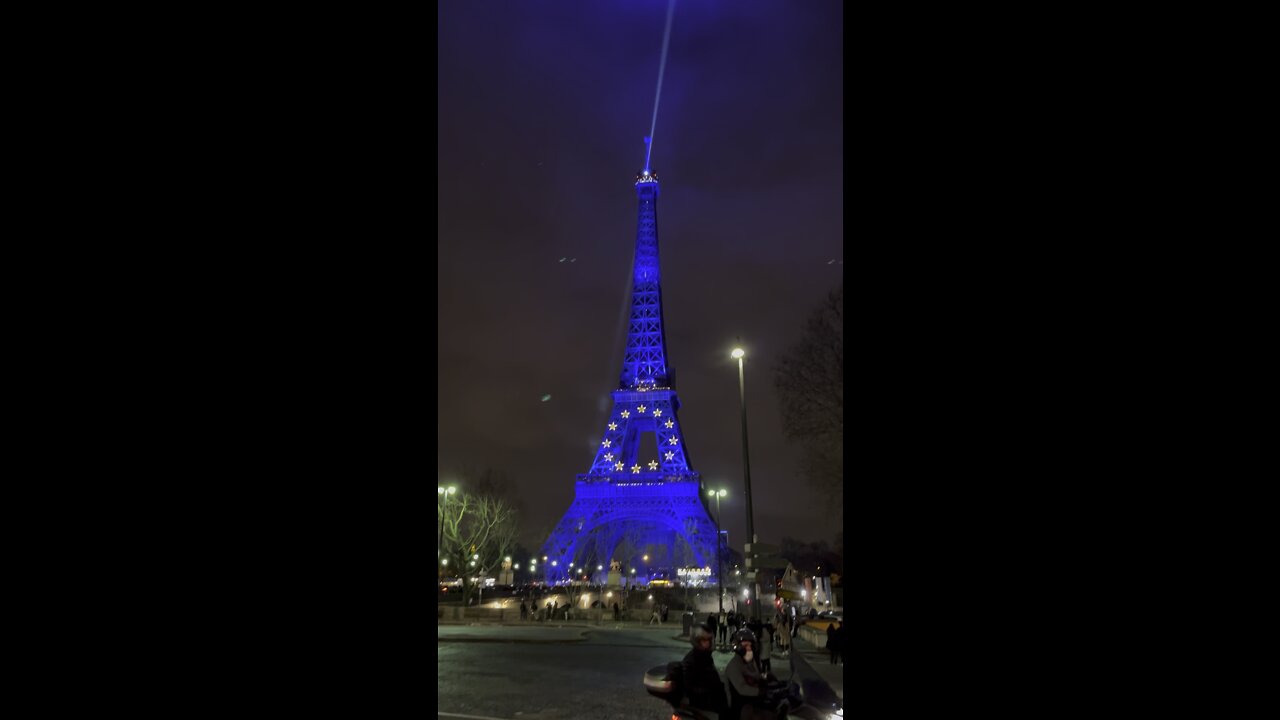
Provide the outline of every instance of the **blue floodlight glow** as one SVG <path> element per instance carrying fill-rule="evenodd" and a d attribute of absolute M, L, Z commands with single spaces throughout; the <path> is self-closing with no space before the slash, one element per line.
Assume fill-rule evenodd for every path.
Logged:
<path fill-rule="evenodd" d="M 681 567 L 705 567 L 714 563 L 716 534 L 702 490 L 700 475 L 693 470 L 677 414 L 680 406 L 666 358 L 661 296 L 656 212 L 659 184 L 656 174 L 647 167 L 637 174 L 635 186 L 639 205 L 634 255 L 629 329 L 619 384 L 612 394 L 613 405 L 588 472 L 577 476 L 575 499 L 544 545 L 541 554 L 558 560 L 542 567 L 548 584 L 568 580 L 567 563 L 589 567 L 618 561 L 619 567 L 639 565 L 646 554 L 648 577 L 673 577 Z M 625 539 L 629 551 L 619 553 Z"/>

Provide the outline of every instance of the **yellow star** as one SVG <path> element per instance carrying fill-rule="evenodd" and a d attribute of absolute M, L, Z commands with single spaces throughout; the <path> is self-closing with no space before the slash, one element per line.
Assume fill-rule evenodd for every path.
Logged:
<path fill-rule="evenodd" d="M 620 413 L 620 414 L 623 419 L 625 419 L 629 418 L 630 413 L 626 410 L 625 410 Z"/>
<path fill-rule="evenodd" d="M 659 465 L 657 461 L 655 460 L 650 462 L 648 465 L 650 470 L 657 470 Z"/>
<path fill-rule="evenodd" d="M 666 460 L 673 460 L 674 456 L 674 452 L 673 451 L 669 451 L 665 453 L 665 456 Z"/>
<path fill-rule="evenodd" d="M 620 461 L 618 461 L 615 465 L 615 469 L 621 471 L 624 467 L 624 463 Z"/>
<path fill-rule="evenodd" d="M 632 466 L 631 470 L 633 474 L 638 474 L 641 470 L 640 466 L 641 465 L 637 464 Z"/>
<path fill-rule="evenodd" d="M 605 439 L 602 443 L 602 447 L 608 448 L 611 446 L 611 442 L 609 439 Z"/>
<path fill-rule="evenodd" d="M 614 457 L 612 453 L 606 453 L 604 457 L 608 462 L 612 462 Z"/>
<path fill-rule="evenodd" d="M 640 405 L 636 408 L 638 412 L 643 414 L 646 410 L 646 406 L 642 405 Z"/>
<path fill-rule="evenodd" d="M 609 431 L 610 430 L 615 432 L 617 428 L 617 424 L 613 422 L 612 422 L 608 424 Z"/>
<path fill-rule="evenodd" d="M 669 443 L 673 445 L 679 444 L 678 443 L 678 438 L 674 436 L 673 436 L 669 438 Z"/>
<path fill-rule="evenodd" d="M 665 427 L 669 429 L 673 427 L 674 424 L 672 419 L 668 419 L 665 424 Z"/>
<path fill-rule="evenodd" d="M 655 408 L 653 412 L 653 416 L 655 417 L 659 417 L 663 414 L 660 408 Z"/>

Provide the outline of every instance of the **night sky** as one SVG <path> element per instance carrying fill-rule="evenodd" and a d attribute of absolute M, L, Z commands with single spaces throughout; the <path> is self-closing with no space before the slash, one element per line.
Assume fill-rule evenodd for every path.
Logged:
<path fill-rule="evenodd" d="M 637 210 L 634 176 L 644 163 L 643 137 L 649 134 L 667 9 L 667 0 L 520 1 L 442 2 L 439 18 L 438 170 L 438 480 L 454 481 L 465 468 L 505 472 L 521 490 L 523 543 L 537 549 L 572 501 L 576 474 L 589 470 L 621 368 Z M 739 336 L 748 352 L 746 370 L 755 525 L 763 543 L 785 537 L 832 540 L 842 522 L 821 520 L 818 502 L 799 476 L 799 450 L 783 440 L 771 372 L 774 359 L 799 336 L 808 315 L 843 276 L 843 148 L 842 7 L 836 0 L 754 2 L 682 0 L 676 4 L 651 163 L 661 182 L 658 216 L 667 358 L 683 408 L 679 414 L 692 467 L 712 485 L 730 489 L 721 520 L 739 550 L 746 534 L 737 367 L 728 354 Z"/>

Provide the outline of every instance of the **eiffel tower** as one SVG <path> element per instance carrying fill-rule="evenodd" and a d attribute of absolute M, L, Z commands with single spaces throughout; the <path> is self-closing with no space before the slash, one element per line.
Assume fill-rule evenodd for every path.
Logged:
<path fill-rule="evenodd" d="M 629 332 L 619 386 L 612 394 L 613 406 L 589 472 L 577 476 L 574 501 L 542 548 L 547 583 L 557 583 L 586 574 L 601 579 L 601 568 L 615 567 L 634 568 L 641 582 L 660 577 L 676 579 L 678 567 L 710 567 L 715 561 L 716 531 L 704 500 L 700 475 L 692 470 L 677 414 L 680 405 L 666 360 L 662 315 L 656 212 L 659 185 L 657 175 L 645 169 L 636 176 L 635 187 L 639 201 Z"/>

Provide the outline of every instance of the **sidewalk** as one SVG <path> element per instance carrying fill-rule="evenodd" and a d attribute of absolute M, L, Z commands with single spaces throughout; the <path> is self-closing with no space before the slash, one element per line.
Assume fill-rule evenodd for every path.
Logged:
<path fill-rule="evenodd" d="M 792 639 L 792 654 L 799 653 L 820 677 L 827 682 L 843 703 L 844 698 L 843 691 L 843 664 L 837 665 L 830 664 L 830 656 L 829 651 L 816 647 L 802 637 L 798 636 Z M 780 678 L 784 671 L 789 679 L 790 669 L 789 657 L 778 657 L 775 652 L 770 660 L 775 671 L 779 671 Z"/>
<path fill-rule="evenodd" d="M 437 629 L 439 641 L 472 642 L 528 642 L 547 643 L 561 642 L 566 643 L 584 641 L 587 631 L 597 629 L 586 625 L 554 624 L 525 625 L 488 623 L 480 624 L 440 623 Z"/>

